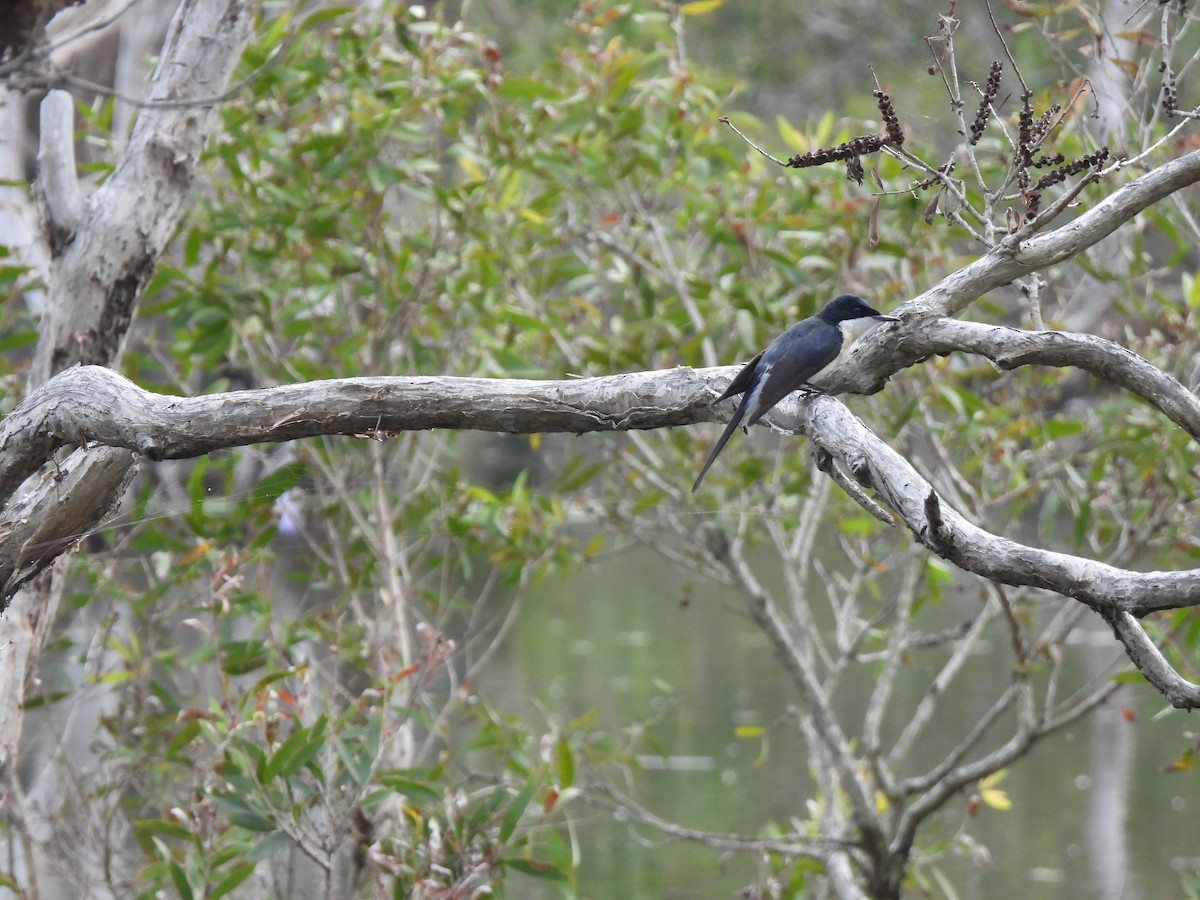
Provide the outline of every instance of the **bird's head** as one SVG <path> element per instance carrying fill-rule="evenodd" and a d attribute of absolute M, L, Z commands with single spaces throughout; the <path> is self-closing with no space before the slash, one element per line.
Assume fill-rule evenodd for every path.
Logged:
<path fill-rule="evenodd" d="M 877 321 L 900 321 L 899 317 L 884 315 L 873 308 L 862 298 L 853 294 L 843 294 L 829 302 L 816 316 L 831 324 L 838 325 L 844 322 L 857 319 L 871 319 Z"/>

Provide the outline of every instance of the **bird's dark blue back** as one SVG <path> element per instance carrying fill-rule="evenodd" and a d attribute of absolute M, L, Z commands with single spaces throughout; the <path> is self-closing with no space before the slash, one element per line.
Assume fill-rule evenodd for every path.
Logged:
<path fill-rule="evenodd" d="M 803 387 L 837 359 L 849 342 L 843 332 L 843 324 L 862 319 L 899 321 L 874 310 L 862 297 L 846 293 L 832 300 L 815 315 L 790 327 L 749 363 L 741 369 L 716 402 L 739 394 L 743 395 L 737 409 L 710 453 L 693 485 L 694 492 L 736 428 L 752 426 L 787 395 Z"/>
<path fill-rule="evenodd" d="M 836 359 L 843 346 L 842 335 L 838 327 L 813 316 L 794 325 L 778 337 L 763 353 L 755 372 L 754 385 L 746 389 L 750 400 L 745 417 L 740 424 L 746 426 L 755 424 L 761 417 L 786 396 L 799 388 Z"/>

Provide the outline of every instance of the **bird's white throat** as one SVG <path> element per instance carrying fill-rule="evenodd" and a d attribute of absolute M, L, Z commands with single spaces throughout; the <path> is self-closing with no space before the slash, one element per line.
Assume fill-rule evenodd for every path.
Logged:
<path fill-rule="evenodd" d="M 865 334 L 883 323 L 876 319 L 868 317 L 846 320 L 839 323 L 843 339 L 843 343 L 838 355 L 839 359 L 845 356 L 855 342 Z"/>

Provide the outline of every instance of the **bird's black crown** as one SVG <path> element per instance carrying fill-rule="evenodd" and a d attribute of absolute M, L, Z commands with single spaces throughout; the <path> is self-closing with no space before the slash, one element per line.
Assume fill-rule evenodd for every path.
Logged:
<path fill-rule="evenodd" d="M 831 301 L 816 315 L 830 324 L 835 324 L 847 320 L 870 317 L 888 320 L 895 318 L 885 316 L 873 308 L 861 297 L 853 294 L 843 294 Z"/>

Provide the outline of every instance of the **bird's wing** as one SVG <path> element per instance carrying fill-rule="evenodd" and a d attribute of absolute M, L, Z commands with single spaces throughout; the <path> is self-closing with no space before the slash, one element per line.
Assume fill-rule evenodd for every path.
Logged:
<path fill-rule="evenodd" d="M 836 359 L 842 347 L 841 331 L 810 319 L 798 324 L 779 338 L 762 353 L 761 373 L 756 388 L 752 393 L 752 403 L 742 424 L 748 427 L 756 422 L 787 395 L 802 386 Z"/>
<path fill-rule="evenodd" d="M 692 492 L 696 491 L 711 466 L 732 435 L 743 419 L 752 394 L 746 393 L 737 408 L 720 437 L 713 447 L 693 485 Z"/>
<path fill-rule="evenodd" d="M 720 402 L 738 394 L 744 395 L 731 419 L 711 451 L 693 485 L 692 492 L 696 491 L 709 469 L 744 417 L 756 383 L 756 370 L 764 352 L 760 352 L 757 356 L 741 369 L 722 394 L 713 403 Z"/>
<path fill-rule="evenodd" d="M 753 386 L 755 370 L 763 355 L 764 350 L 742 368 L 714 403 L 745 392 Z"/>

